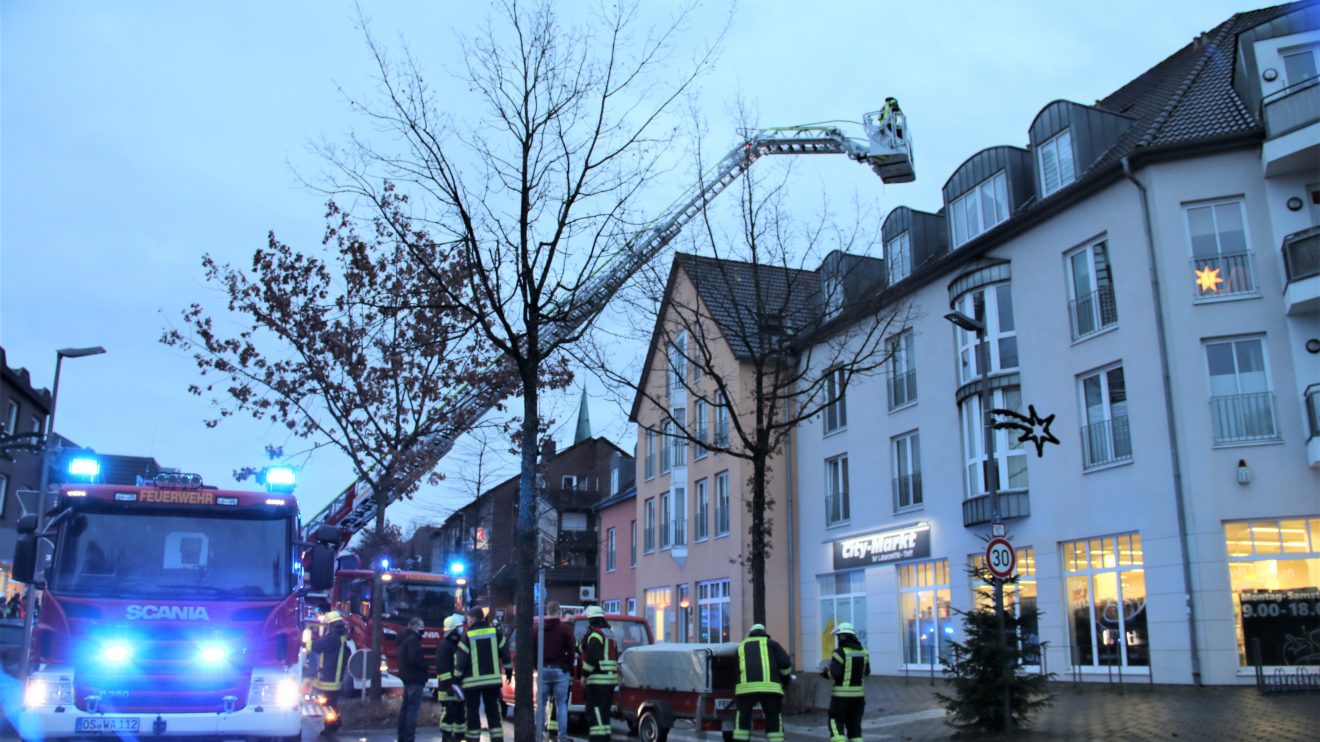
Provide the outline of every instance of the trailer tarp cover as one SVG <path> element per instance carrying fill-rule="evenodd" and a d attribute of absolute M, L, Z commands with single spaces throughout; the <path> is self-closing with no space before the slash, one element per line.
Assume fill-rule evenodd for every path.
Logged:
<path fill-rule="evenodd" d="M 662 643 L 653 645 L 632 647 L 620 656 L 621 674 L 621 685 L 626 687 L 697 693 L 709 693 L 707 670 L 707 657 L 723 655 L 735 656 L 739 645 L 735 643 L 693 643 L 671 644 Z"/>

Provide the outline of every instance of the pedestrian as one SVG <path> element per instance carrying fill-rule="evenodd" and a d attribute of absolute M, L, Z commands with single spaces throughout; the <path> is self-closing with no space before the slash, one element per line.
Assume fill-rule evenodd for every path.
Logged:
<path fill-rule="evenodd" d="M 833 631 L 837 645 L 828 665 L 821 674 L 833 681 L 828 717 L 831 736 L 829 742 L 862 742 L 861 726 L 865 705 L 864 678 L 870 675 L 869 654 L 858 638 L 852 623 L 842 622 Z"/>
<path fill-rule="evenodd" d="M 415 742 L 416 728 L 422 701 L 422 696 L 428 677 L 428 667 L 422 655 L 421 642 L 421 633 L 425 624 L 420 617 L 411 617 L 406 627 L 396 638 L 396 651 L 398 663 L 398 675 L 404 686 L 404 690 L 399 713 L 397 734 L 398 742 Z"/>
<path fill-rule="evenodd" d="M 766 738 L 769 742 L 782 742 L 784 738 L 782 719 L 784 689 L 793 679 L 791 660 L 781 645 L 768 636 L 764 624 L 753 624 L 738 649 L 739 680 L 735 688 L 735 729 L 732 738 L 742 741 L 751 740 L 752 717 L 755 707 L 759 705 L 765 718 Z"/>
<path fill-rule="evenodd" d="M 559 602 L 549 601 L 546 605 L 546 614 L 544 618 L 544 643 L 542 649 L 542 668 L 538 677 L 538 689 L 536 722 L 538 730 L 546 729 L 545 739 L 557 738 L 560 742 L 568 742 L 568 705 L 576 650 L 573 630 L 561 620 L 561 610 Z M 550 703 L 550 715 L 546 713 L 546 704 Z"/>
<path fill-rule="evenodd" d="M 323 733 L 332 733 L 339 728 L 341 722 L 338 706 L 349 655 L 347 648 L 347 627 L 341 614 L 336 611 L 331 611 L 322 616 L 326 626 L 325 634 L 312 645 L 312 651 L 317 657 L 316 674 L 312 685 L 319 695 L 324 696 L 327 709 L 324 719 Z"/>
<path fill-rule="evenodd" d="M 488 623 L 483 608 L 475 607 L 468 612 L 469 625 L 458 647 L 456 667 L 461 677 L 461 688 L 465 697 L 466 735 L 467 742 L 479 742 L 481 735 L 480 711 L 484 704 L 488 732 L 491 742 L 503 739 L 502 715 L 500 711 L 501 675 L 512 676 L 506 640 Z"/>
<path fill-rule="evenodd" d="M 13 592 L 9 597 L 5 605 L 5 617 L 12 619 L 21 617 L 21 599 L 18 592 Z"/>
<path fill-rule="evenodd" d="M 618 657 L 619 653 L 618 645 L 600 607 L 593 605 L 586 609 L 584 616 L 588 623 L 588 631 L 579 648 L 580 658 L 580 673 L 584 683 L 586 711 L 590 725 L 589 742 L 609 742 L 611 735 L 610 715 L 614 690 L 619 681 Z"/>
<path fill-rule="evenodd" d="M 465 735 L 466 730 L 465 715 L 465 703 L 461 683 L 461 675 L 457 673 L 455 665 L 459 646 L 463 637 L 464 615 L 454 614 L 445 619 L 443 626 L 445 634 L 437 649 L 436 659 L 438 699 L 442 705 L 439 727 L 443 742 L 459 742 Z"/>

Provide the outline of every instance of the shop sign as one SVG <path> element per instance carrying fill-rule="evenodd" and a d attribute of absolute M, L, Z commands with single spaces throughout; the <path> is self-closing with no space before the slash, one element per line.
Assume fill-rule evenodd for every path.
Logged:
<path fill-rule="evenodd" d="M 1265 591 L 1243 591 L 1239 595 L 1244 641 L 1249 663 L 1253 664 L 1258 660 L 1254 655 L 1258 641 L 1261 665 L 1282 666 L 1320 665 L 1320 588 Z"/>
<path fill-rule="evenodd" d="M 908 527 L 871 533 L 839 540 L 833 542 L 833 567 L 838 570 L 930 557 L 930 523 L 923 522 Z"/>

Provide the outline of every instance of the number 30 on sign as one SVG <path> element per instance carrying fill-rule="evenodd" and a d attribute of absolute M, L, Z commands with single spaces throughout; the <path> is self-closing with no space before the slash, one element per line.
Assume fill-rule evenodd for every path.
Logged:
<path fill-rule="evenodd" d="M 985 560 L 988 568 L 992 575 L 1001 579 L 1011 577 L 1016 569 L 1016 554 L 1011 544 L 1005 538 L 994 538 L 988 542 L 985 553 Z"/>

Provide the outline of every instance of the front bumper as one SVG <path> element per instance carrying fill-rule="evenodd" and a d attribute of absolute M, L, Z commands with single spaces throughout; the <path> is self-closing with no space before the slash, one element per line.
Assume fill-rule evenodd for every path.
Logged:
<path fill-rule="evenodd" d="M 299 708 L 266 708 L 261 712 L 248 708 L 228 713 L 129 713 L 95 714 L 66 706 L 62 711 L 54 709 L 22 709 L 13 721 L 17 732 L 22 738 L 46 740 L 60 738 L 98 736 L 76 731 L 76 718 L 93 717 L 104 719 L 138 719 L 138 730 L 137 734 L 121 733 L 125 737 L 149 738 L 158 734 L 176 736 L 290 737 L 301 733 L 302 718 Z M 164 731 L 157 732 L 157 718 L 165 724 Z"/>

